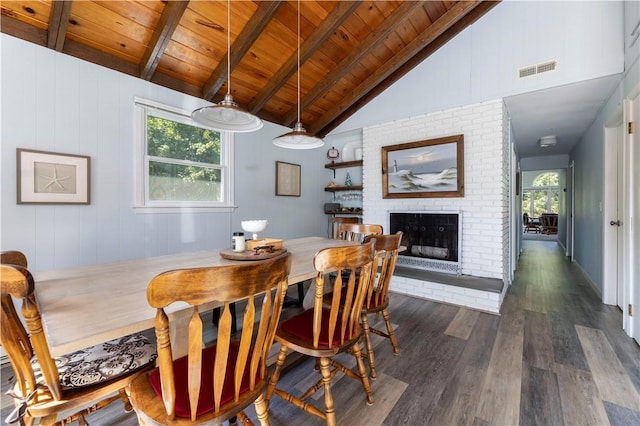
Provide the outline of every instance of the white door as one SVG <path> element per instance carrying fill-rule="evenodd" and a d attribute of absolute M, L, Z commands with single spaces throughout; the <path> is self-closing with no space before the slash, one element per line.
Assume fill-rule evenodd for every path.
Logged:
<path fill-rule="evenodd" d="M 616 305 L 623 310 L 624 302 L 624 276 L 625 254 L 625 238 L 624 231 L 627 227 L 623 220 L 624 214 L 624 154 L 624 133 L 622 125 L 617 133 L 616 144 L 617 149 L 615 197 L 615 212 L 610 218 L 609 224 L 612 228 L 615 235 L 616 243 L 616 261 L 615 265 L 616 283 Z"/>
<path fill-rule="evenodd" d="M 631 259 L 630 299 L 633 306 L 633 310 L 631 336 L 640 344 L 640 191 L 640 94 L 633 99 L 631 106 L 631 116 L 634 123 L 634 132 L 630 135 L 631 159 L 631 198 L 630 202 L 632 206 L 631 213 L 631 224 L 630 228 L 631 238 Z"/>
<path fill-rule="evenodd" d="M 615 120 L 613 124 L 605 128 L 604 159 L 605 171 L 604 169 L 605 187 L 603 202 L 603 243 L 604 247 L 603 254 L 603 302 L 607 304 L 623 306 L 623 259 L 624 243 L 622 222 L 620 218 L 623 210 L 621 204 L 624 198 L 621 192 L 622 188 L 623 164 L 623 121 L 620 117 Z"/>
<path fill-rule="evenodd" d="M 570 171 L 569 176 L 570 181 L 569 186 L 570 190 L 569 195 L 570 197 L 568 207 L 568 227 L 567 250 L 566 254 L 572 262 L 574 259 L 574 239 L 575 235 L 574 231 L 575 221 L 574 223 L 575 201 L 575 169 L 574 162 L 572 161 L 570 162 L 569 171 Z"/>

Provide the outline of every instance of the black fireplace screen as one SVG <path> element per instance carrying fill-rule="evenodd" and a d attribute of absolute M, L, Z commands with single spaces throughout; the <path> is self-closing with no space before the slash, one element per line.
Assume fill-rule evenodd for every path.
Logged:
<path fill-rule="evenodd" d="M 400 254 L 406 256 L 458 262 L 458 235 L 459 219 L 457 213 L 390 213 L 389 218 L 390 233 L 403 232 L 402 245 L 408 248 Z"/>

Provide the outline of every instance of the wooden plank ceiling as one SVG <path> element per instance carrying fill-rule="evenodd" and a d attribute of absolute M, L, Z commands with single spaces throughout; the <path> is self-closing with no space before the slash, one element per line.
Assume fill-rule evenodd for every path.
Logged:
<path fill-rule="evenodd" d="M 228 89 L 228 67 L 231 71 L 230 92 L 237 103 L 265 120 L 292 128 L 297 120 L 298 106 L 297 1 L 230 1 L 230 38 L 227 37 L 227 1 L 176 1 L 2 0 L 0 27 L 3 33 L 31 42 L 213 102 L 222 100 Z M 458 33 L 495 6 L 496 1 L 324 1 L 302 0 L 300 5 L 300 99 L 301 121 L 309 133 L 324 136 Z M 228 59 L 228 40 L 231 47 Z"/>

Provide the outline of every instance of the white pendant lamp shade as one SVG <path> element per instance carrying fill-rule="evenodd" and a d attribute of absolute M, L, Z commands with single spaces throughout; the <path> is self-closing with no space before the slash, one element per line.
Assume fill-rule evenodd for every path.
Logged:
<path fill-rule="evenodd" d="M 321 147 L 324 145 L 324 141 L 317 137 L 308 134 L 302 125 L 302 123 L 298 121 L 292 131 L 273 139 L 273 144 L 279 147 L 291 149 L 312 149 Z"/>
<path fill-rule="evenodd" d="M 261 119 L 246 111 L 240 108 L 231 95 L 231 80 L 230 59 L 231 55 L 230 46 L 230 0 L 227 3 L 227 93 L 224 98 L 219 104 L 200 108 L 193 111 L 191 117 L 195 122 L 219 131 L 236 132 L 251 132 L 256 131 L 263 127 L 263 123 Z"/>
<path fill-rule="evenodd" d="M 297 33 L 298 37 L 297 56 L 297 121 L 292 131 L 277 137 L 273 139 L 272 143 L 279 147 L 291 149 L 312 149 L 321 147 L 324 145 L 324 141 L 320 138 L 308 134 L 301 122 L 300 113 L 300 0 L 298 0 L 297 21 Z"/>
<path fill-rule="evenodd" d="M 239 132 L 252 132 L 258 130 L 263 127 L 263 123 L 261 119 L 243 110 L 233 100 L 231 94 L 226 94 L 224 100 L 218 104 L 197 109 L 193 111 L 191 115 L 194 121 L 202 125 L 213 128 L 220 131 Z"/>

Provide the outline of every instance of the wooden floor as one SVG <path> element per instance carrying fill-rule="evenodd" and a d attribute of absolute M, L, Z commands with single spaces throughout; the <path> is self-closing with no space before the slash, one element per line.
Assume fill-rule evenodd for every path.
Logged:
<path fill-rule="evenodd" d="M 394 357 L 389 343 L 379 337 L 376 343 L 378 378 L 372 385 L 376 402 L 371 406 L 366 405 L 363 391 L 354 380 L 342 376 L 334 383 L 334 394 L 339 425 L 640 425 L 640 346 L 621 331 L 622 317 L 619 308 L 603 305 L 578 268 L 567 260 L 555 242 L 527 240 L 524 244 L 515 279 L 503 305 L 502 314 L 498 316 L 434 302 L 393 294 L 390 313 L 401 348 L 401 354 Z M 270 408 L 271 425 L 320 425 L 324 423 L 275 397 Z M 302 387 L 317 377 L 310 360 L 301 359 L 286 370 L 279 386 Z M 120 405 L 91 415 L 88 421 L 93 425 L 136 425 L 135 415 L 123 413 Z M 2 372 L 2 388 L 6 390 L 6 379 L 10 375 L 6 368 Z M 2 415 L 3 420 L 9 411 L 3 398 Z"/>

